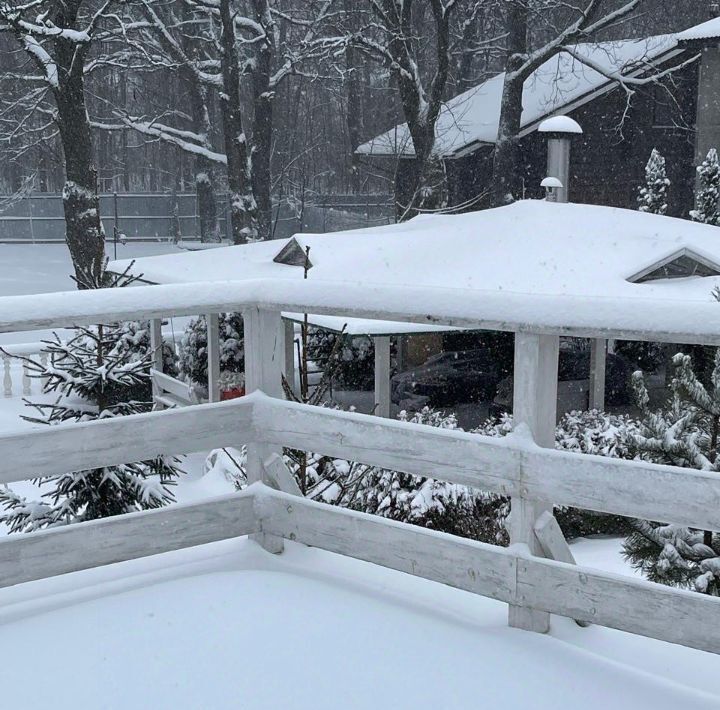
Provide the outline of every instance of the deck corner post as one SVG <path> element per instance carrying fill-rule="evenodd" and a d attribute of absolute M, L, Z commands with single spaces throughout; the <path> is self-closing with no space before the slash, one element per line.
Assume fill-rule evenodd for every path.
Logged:
<path fill-rule="evenodd" d="M 537 445 L 548 448 L 554 447 L 557 406 L 557 384 L 559 353 L 559 336 L 517 332 L 515 337 L 514 378 L 514 403 L 513 408 L 515 425 L 523 424 L 527 427 Z M 511 544 L 523 545 L 533 556 L 545 556 L 535 533 L 535 526 L 538 519 L 545 511 L 552 511 L 552 502 L 534 500 L 521 495 L 512 498 L 509 530 Z M 544 633 L 549 630 L 550 614 L 525 605 L 511 604 L 509 608 L 509 623 L 511 627 Z"/>
<path fill-rule="evenodd" d="M 259 390 L 268 396 L 282 398 L 282 374 L 285 361 L 285 352 L 284 347 L 285 333 L 280 312 L 256 307 L 251 307 L 243 311 L 245 363 L 245 387 L 248 394 Z M 265 469 L 265 463 L 275 455 L 282 457 L 282 448 L 270 445 L 262 440 L 260 433 L 257 439 L 247 444 L 247 459 L 246 472 L 248 485 L 259 481 L 271 485 Z M 251 537 L 267 551 L 275 554 L 283 552 L 283 542 L 282 538 L 261 531 Z"/>

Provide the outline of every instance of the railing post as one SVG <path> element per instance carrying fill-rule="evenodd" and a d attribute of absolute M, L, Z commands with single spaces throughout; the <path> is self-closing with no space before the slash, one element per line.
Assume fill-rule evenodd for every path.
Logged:
<path fill-rule="evenodd" d="M 607 350 L 608 341 L 602 338 L 593 338 L 591 341 L 589 406 L 590 410 L 596 409 L 603 412 L 605 408 L 606 372 Z"/>
<path fill-rule="evenodd" d="M 557 405 L 557 386 L 559 347 L 559 337 L 529 333 L 517 333 L 515 337 L 514 380 L 514 402 L 513 409 L 515 426 L 526 425 L 537 445 L 551 449 L 554 445 Z M 547 510 L 552 511 L 552 502 L 533 500 L 521 496 L 512 498 L 510 521 L 510 540 L 512 545 L 525 545 L 532 555 L 543 556 L 543 552 L 534 530 L 537 519 Z M 549 630 L 549 613 L 525 606 L 509 605 L 509 626 L 544 633 Z"/>
<path fill-rule="evenodd" d="M 374 413 L 379 416 L 389 418 L 391 413 L 390 371 L 391 359 L 391 343 L 390 336 L 375 336 L 374 340 L 375 354 L 374 391 L 375 402 Z"/>
<path fill-rule="evenodd" d="M 163 371 L 162 335 L 162 319 L 151 319 L 149 324 L 150 330 L 150 343 L 152 367 L 159 372 Z M 153 400 L 160 394 L 158 386 L 153 378 L 152 387 Z"/>
<path fill-rule="evenodd" d="M 211 403 L 220 401 L 220 387 L 219 383 L 220 373 L 220 353 L 219 330 L 219 314 L 215 313 L 206 315 L 207 330 L 208 384 L 208 398 Z"/>
<path fill-rule="evenodd" d="M 250 393 L 259 390 L 272 397 L 282 398 L 282 371 L 285 358 L 284 345 L 284 330 L 280 312 L 253 307 L 243 311 L 244 331 L 245 371 L 246 393 Z M 270 483 L 264 465 L 276 455 L 282 457 L 282 447 L 271 446 L 260 439 L 247 444 L 247 455 L 246 472 L 248 485 L 259 481 Z M 252 537 L 268 552 L 279 553 L 283 550 L 283 539 L 263 532 Z"/>
<path fill-rule="evenodd" d="M 296 377 L 295 356 L 295 323 L 290 320 L 284 320 L 284 362 L 283 373 L 290 389 L 295 391 L 296 385 L 295 381 Z"/>

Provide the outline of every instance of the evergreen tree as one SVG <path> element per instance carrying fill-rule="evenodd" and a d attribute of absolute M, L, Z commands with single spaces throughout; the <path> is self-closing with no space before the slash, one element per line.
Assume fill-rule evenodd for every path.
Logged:
<path fill-rule="evenodd" d="M 720 163 L 717 150 L 713 148 L 708 153 L 702 164 L 697 168 L 698 180 L 698 185 L 695 196 L 695 209 L 691 210 L 690 217 L 694 221 L 716 226 L 720 226 Z"/>
<path fill-rule="evenodd" d="M 192 382 L 207 387 L 208 383 L 207 332 L 207 323 L 204 315 L 192 321 L 186 329 L 186 340 L 180 357 L 179 368 L 183 376 Z M 244 373 L 244 346 L 243 321 L 241 313 L 219 313 L 219 332 L 220 364 L 222 372 Z"/>
<path fill-rule="evenodd" d="M 668 191 L 671 183 L 666 174 L 665 158 L 657 150 L 653 149 L 645 169 L 645 184 L 639 188 L 638 205 L 638 211 L 662 215 L 666 214 Z"/>
<path fill-rule="evenodd" d="M 42 380 L 44 393 L 57 393 L 56 402 L 49 404 L 27 404 L 36 410 L 36 415 L 25 417 L 28 421 L 50 425 L 71 422 L 83 422 L 145 412 L 152 408 L 152 402 L 133 399 L 136 393 L 149 393 L 150 371 L 152 359 L 149 344 L 143 354 L 137 345 L 142 342 L 142 328 L 117 325 L 76 328 L 72 338 L 64 342 L 57 334 L 45 344 L 49 364 L 45 365 L 31 358 L 23 358 L 31 376 Z M 79 522 L 137 511 L 162 507 L 174 500 L 170 488 L 180 472 L 174 459 L 159 457 L 155 460 L 110 466 L 36 479 L 39 498 L 35 501 L 19 495 L 7 487 L 0 489 L 0 503 L 6 511 L 0 518 L 12 532 L 27 532 L 57 525 Z"/>
<path fill-rule="evenodd" d="M 631 439 L 640 457 L 654 462 L 709 471 L 720 472 L 720 460 L 718 456 L 718 438 L 720 431 L 720 350 L 716 350 L 710 386 L 705 387 L 695 373 L 691 356 L 679 352 L 673 359 L 676 370 L 671 386 L 672 394 L 668 407 L 664 410 L 653 412 L 648 409 L 648 393 L 641 373 L 635 373 L 633 381 L 639 403 L 644 415 L 640 432 L 634 434 Z M 632 532 L 623 545 L 625 557 L 651 580 L 670 585 L 693 588 L 700 592 L 720 596 L 720 534 L 680 526 L 635 520 Z"/>

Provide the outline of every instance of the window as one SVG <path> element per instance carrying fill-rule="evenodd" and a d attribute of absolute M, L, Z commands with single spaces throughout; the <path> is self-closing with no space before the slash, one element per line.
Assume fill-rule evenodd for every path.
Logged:
<path fill-rule="evenodd" d="M 688 249 L 684 249 L 643 270 L 628 279 L 632 283 L 643 283 L 660 280 L 691 277 L 695 276 L 700 277 L 716 276 L 720 275 L 720 266 Z"/>

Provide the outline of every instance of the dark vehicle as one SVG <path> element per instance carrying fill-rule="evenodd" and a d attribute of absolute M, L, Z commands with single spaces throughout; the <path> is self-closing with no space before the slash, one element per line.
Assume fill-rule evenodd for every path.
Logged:
<path fill-rule="evenodd" d="M 586 409 L 588 405 L 590 373 L 590 350 L 561 350 L 558 369 L 558 412 L 562 413 L 576 409 Z M 633 369 L 626 359 L 619 355 L 608 353 L 606 363 L 606 381 L 605 400 L 607 405 L 618 406 L 629 404 L 631 400 L 629 381 Z M 503 413 L 512 413 L 513 387 L 512 377 L 507 377 L 499 383 L 496 395 L 490 407 L 490 416 L 498 420 Z"/>
<path fill-rule="evenodd" d="M 417 408 L 427 405 L 434 407 L 446 407 L 459 403 L 485 401 L 492 398 L 502 377 L 501 370 L 488 348 L 462 351 L 447 351 L 431 357 L 423 364 L 409 371 L 396 374 L 391 380 L 391 396 L 393 403 L 404 407 Z"/>

